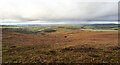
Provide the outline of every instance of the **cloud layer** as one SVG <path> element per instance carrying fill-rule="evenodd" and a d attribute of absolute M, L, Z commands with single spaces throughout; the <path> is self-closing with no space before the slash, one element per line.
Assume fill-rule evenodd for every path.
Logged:
<path fill-rule="evenodd" d="M 83 0 L 13 0 L 15 1 L 7 0 L 0 0 L 0 22 L 3 22 L 2 20 L 4 20 L 4 22 L 27 22 L 30 21 L 28 22 L 39 21 L 55 22 L 58 21 L 76 21 L 80 22 L 78 21 L 96 20 L 106 20 L 110 21 L 113 20 L 117 20 L 118 9 L 118 5 L 117 0 L 114 0 L 115 1 L 117 2 L 112 2 L 113 0 L 110 0 L 109 2 L 106 0 L 99 2 L 95 1 L 96 0 L 91 0 L 91 2 L 90 2 L 87 0 L 84 2 L 81 1 Z"/>

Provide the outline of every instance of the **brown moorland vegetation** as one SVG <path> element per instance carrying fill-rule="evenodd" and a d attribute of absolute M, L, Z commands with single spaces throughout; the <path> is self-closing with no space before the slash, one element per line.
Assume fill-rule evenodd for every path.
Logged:
<path fill-rule="evenodd" d="M 81 30 L 73 29 L 75 30 L 70 29 L 69 32 L 63 32 L 59 33 L 53 32 L 41 32 L 34 34 L 28 34 L 20 33 L 12 31 L 4 30 L 3 28 L 3 34 L 2 32 L 3 38 L 2 44 L 3 52 L 3 63 L 119 63 L 119 57 L 118 53 L 120 48 L 118 45 L 118 31 L 107 31 L 99 32 L 93 31 Z M 44 35 L 40 36 L 38 36 L 42 34 Z"/>

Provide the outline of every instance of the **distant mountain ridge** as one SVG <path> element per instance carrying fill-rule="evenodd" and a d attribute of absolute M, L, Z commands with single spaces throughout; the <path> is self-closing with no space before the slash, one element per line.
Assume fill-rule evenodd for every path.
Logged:
<path fill-rule="evenodd" d="M 92 25 L 120 25 L 120 24 L 89 24 Z"/>
<path fill-rule="evenodd" d="M 94 26 L 99 25 L 120 25 L 120 24 L 116 24 L 112 23 L 114 24 L 110 23 L 112 24 L 26 24 L 14 25 L 0 25 L 1 26 L 50 26 L 63 25 L 73 25 L 80 26 L 83 25 L 81 26 L 88 25 Z"/>

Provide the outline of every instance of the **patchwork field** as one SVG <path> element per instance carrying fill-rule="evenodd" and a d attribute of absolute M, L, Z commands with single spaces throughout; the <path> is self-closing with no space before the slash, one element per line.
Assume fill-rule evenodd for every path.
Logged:
<path fill-rule="evenodd" d="M 96 26 L 74 26 L 62 25 L 60 26 L 56 26 L 42 27 L 38 26 L 24 27 L 6 28 L 4 27 L 2 30 L 2 47 L 3 57 L 2 62 L 5 63 L 119 63 L 120 59 L 119 56 L 119 52 L 120 48 L 118 45 L 118 30 L 116 27 L 112 27 L 111 25 L 111 29 L 109 26 L 104 27 L 102 26 L 94 27 Z M 107 28 L 109 27 L 109 29 Z"/>

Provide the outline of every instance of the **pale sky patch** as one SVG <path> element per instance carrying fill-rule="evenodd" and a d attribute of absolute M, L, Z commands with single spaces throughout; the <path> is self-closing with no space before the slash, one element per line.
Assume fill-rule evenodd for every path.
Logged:
<path fill-rule="evenodd" d="M 17 22 L 36 23 L 56 23 L 58 22 L 71 23 L 75 21 L 75 23 L 87 23 L 83 21 L 85 21 L 89 22 L 96 21 L 105 21 L 103 22 L 116 21 L 117 23 L 118 17 L 118 1 L 120 0 L 0 0 L 0 22 L 3 23 L 8 22 L 6 23 Z"/>

